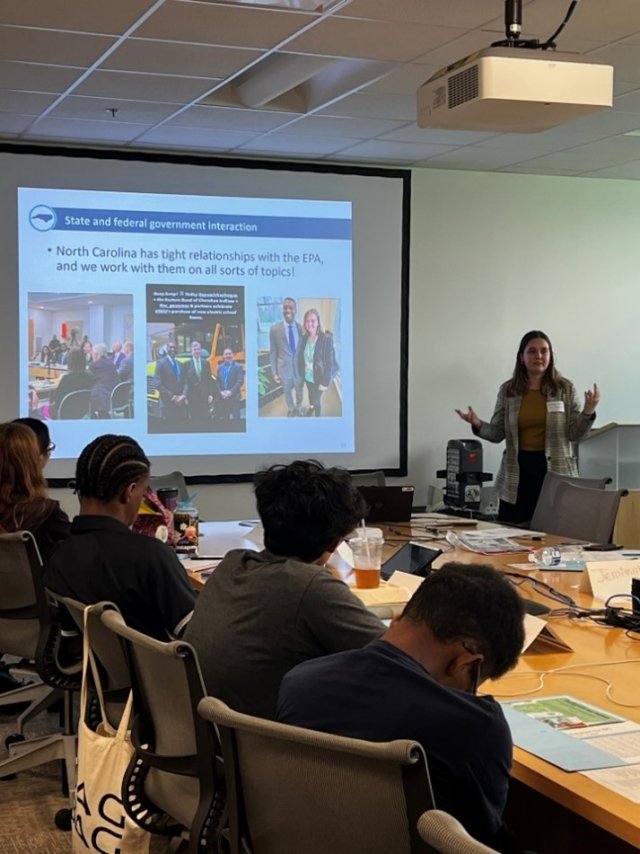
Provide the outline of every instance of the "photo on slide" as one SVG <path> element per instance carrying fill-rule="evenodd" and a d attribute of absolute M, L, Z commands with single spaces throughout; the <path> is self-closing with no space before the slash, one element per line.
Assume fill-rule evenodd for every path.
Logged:
<path fill-rule="evenodd" d="M 130 419 L 134 418 L 133 355 L 133 299 L 131 294 L 55 292 L 29 292 L 27 296 L 28 312 L 27 346 L 29 415 L 45 420 Z"/>
<path fill-rule="evenodd" d="M 258 410 L 260 417 L 270 418 L 289 417 L 341 417 L 343 413 L 340 369 L 341 333 L 341 299 L 290 295 L 289 296 L 259 296 L 257 304 L 258 326 L 258 354 L 257 377 Z"/>
<path fill-rule="evenodd" d="M 237 286 L 179 284 L 173 285 L 148 284 L 146 290 L 147 318 L 146 331 L 147 424 L 149 433 L 171 433 L 246 432 L 245 389 L 245 339 L 244 288 Z"/>

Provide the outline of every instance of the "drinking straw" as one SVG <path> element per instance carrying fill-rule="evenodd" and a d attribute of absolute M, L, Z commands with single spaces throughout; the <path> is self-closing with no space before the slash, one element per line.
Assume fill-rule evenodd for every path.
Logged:
<path fill-rule="evenodd" d="M 367 531 L 364 517 L 362 518 L 361 523 L 362 534 L 365 544 L 368 566 L 372 565 L 368 538 L 367 535 Z"/>

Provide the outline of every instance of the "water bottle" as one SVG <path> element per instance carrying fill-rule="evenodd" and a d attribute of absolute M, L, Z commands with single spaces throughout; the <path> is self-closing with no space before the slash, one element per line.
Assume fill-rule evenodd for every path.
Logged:
<path fill-rule="evenodd" d="M 540 567 L 545 568 L 550 568 L 559 565 L 562 559 L 561 549 L 556 546 L 547 546 L 535 550 L 528 555 L 528 560 Z"/>

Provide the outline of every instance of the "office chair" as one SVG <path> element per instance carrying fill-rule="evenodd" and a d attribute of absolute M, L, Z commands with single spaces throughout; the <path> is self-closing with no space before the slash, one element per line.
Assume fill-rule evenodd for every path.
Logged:
<path fill-rule="evenodd" d="M 569 483 L 586 488 L 602 490 L 611 482 L 611 478 L 583 478 L 561 475 L 548 471 L 545 476 L 542 488 L 535 508 L 533 517 L 528 525 L 532 530 L 552 533 L 548 526 L 554 524 L 554 505 L 558 488 L 561 483 Z"/>
<path fill-rule="evenodd" d="M 620 499 L 627 494 L 627 490 L 616 490 L 590 489 L 567 482 L 563 482 L 558 485 L 554 502 L 552 517 L 546 527 L 544 532 L 596 543 L 609 543 L 611 540 L 619 506 Z"/>
<path fill-rule="evenodd" d="M 57 416 L 58 420 L 82 420 L 90 418 L 90 391 L 84 389 L 71 392 L 64 396 L 58 408 Z"/>
<path fill-rule="evenodd" d="M 129 380 L 117 384 L 112 390 L 110 400 L 110 418 L 132 418 L 132 393 L 133 383 Z"/>
<path fill-rule="evenodd" d="M 0 763 L 0 777 L 30 769 L 54 760 L 63 760 L 69 792 L 72 798 L 76 780 L 76 736 L 73 725 L 72 708 L 72 692 L 80 690 L 81 672 L 81 661 L 76 659 L 68 663 L 64 661 L 65 649 L 57 609 L 49 600 L 42 579 L 42 564 L 35 540 L 31 533 L 24 531 L 0 536 L 0 588 L 2 592 L 2 603 L 0 609 L 0 648 L 4 653 L 28 660 L 43 684 L 54 690 L 39 703 L 40 708 L 49 705 L 57 695 L 63 698 L 63 732 L 24 741 L 21 732 L 7 744 L 9 757 Z"/>
<path fill-rule="evenodd" d="M 350 476 L 354 487 L 369 486 L 386 486 L 386 477 L 384 471 L 380 470 L 376 471 L 361 473 L 355 473 Z"/>
<path fill-rule="evenodd" d="M 459 821 L 449 814 L 443 811 L 433 809 L 422 814 L 418 821 L 418 831 L 422 840 L 429 846 L 427 850 L 441 854 L 498 854 L 497 850 L 487 846 L 471 837 Z"/>
<path fill-rule="evenodd" d="M 177 488 L 179 492 L 178 498 L 179 502 L 185 502 L 189 501 L 189 492 L 184 475 L 179 471 L 175 471 L 165 475 L 155 475 L 150 477 L 150 483 L 151 489 L 155 492 L 162 488 Z"/>
<path fill-rule="evenodd" d="M 71 615 L 80 635 L 84 632 L 85 615 L 89 632 L 90 644 L 99 673 L 104 699 L 107 721 L 114 730 L 118 728 L 131 688 L 130 672 L 124 645 L 120 638 L 104 626 L 101 619 L 102 614 L 108 610 L 119 612 L 117 606 L 110 602 L 101 602 L 88 606 L 74 599 L 49 592 L 49 596 Z M 95 730 L 100 722 L 100 705 L 94 701 L 90 703 L 88 725 Z M 89 667 L 89 689 L 93 700 L 96 690 L 92 684 L 92 671 Z"/>
<path fill-rule="evenodd" d="M 418 835 L 417 822 L 422 812 L 433 807 L 433 798 L 423 749 L 417 742 L 406 740 L 377 743 L 342 737 L 291 726 L 235 712 L 218 699 L 207 697 L 199 703 L 198 711 L 220 735 L 227 787 L 231 854 L 320 854 L 365 851 L 369 854 L 415 854 L 432 851 Z"/>
<path fill-rule="evenodd" d="M 224 810 L 224 792 L 215 737 L 197 713 L 197 703 L 206 694 L 195 652 L 190 645 L 182 641 L 163 643 L 128 627 L 117 610 L 106 608 L 101 613 L 102 626 L 119 638 L 126 652 L 133 695 L 134 714 L 131 739 L 135 752 L 123 780 L 122 797 L 125 810 L 135 823 L 149 832 L 169 836 L 178 836 L 188 831 L 190 852 L 214 851 Z"/>

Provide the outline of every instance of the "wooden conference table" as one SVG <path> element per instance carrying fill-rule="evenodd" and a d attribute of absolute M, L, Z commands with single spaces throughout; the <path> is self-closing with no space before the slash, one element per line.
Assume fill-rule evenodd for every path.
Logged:
<path fill-rule="evenodd" d="M 570 852 L 593 852 L 599 854 L 629 854 L 640 849 L 640 806 L 578 773 L 568 773 L 516 747 L 514 754 L 513 781 L 506 818 L 520 840 L 540 854 L 564 854 Z M 483 685 L 483 690 L 500 700 L 568 694 L 629 719 L 640 722 L 640 641 L 631 639 L 620 629 L 597 626 L 588 620 L 570 620 L 566 617 L 552 617 L 549 625 L 572 648 L 571 652 L 555 650 L 525 653 L 514 670 L 498 681 Z M 227 548 L 257 548 L 256 544 L 247 538 L 250 528 L 233 523 L 204 523 L 201 553 L 222 555 Z M 602 603 L 579 591 L 581 573 L 533 570 L 526 573 L 529 577 L 543 581 L 585 607 L 602 607 Z M 460 549 L 446 551 L 434 564 L 437 568 L 450 560 L 487 563 L 499 569 L 507 569 L 507 564 L 526 561 L 526 556 L 512 555 L 484 556 Z M 385 530 L 389 556 L 407 540 L 419 541 L 425 535 L 424 524 L 417 521 L 413 527 L 394 525 Z M 534 599 L 554 609 L 563 606 L 543 596 L 526 581 L 519 589 L 524 598 Z M 570 665 L 575 669 L 545 677 L 544 688 L 533 693 L 539 684 L 537 673 Z M 552 545 L 567 539 L 548 535 L 540 545 Z M 607 686 L 600 678 L 610 682 L 613 699 L 628 706 L 618 705 L 606 695 Z M 429 546 L 449 547 L 445 544 L 425 542 Z"/>

